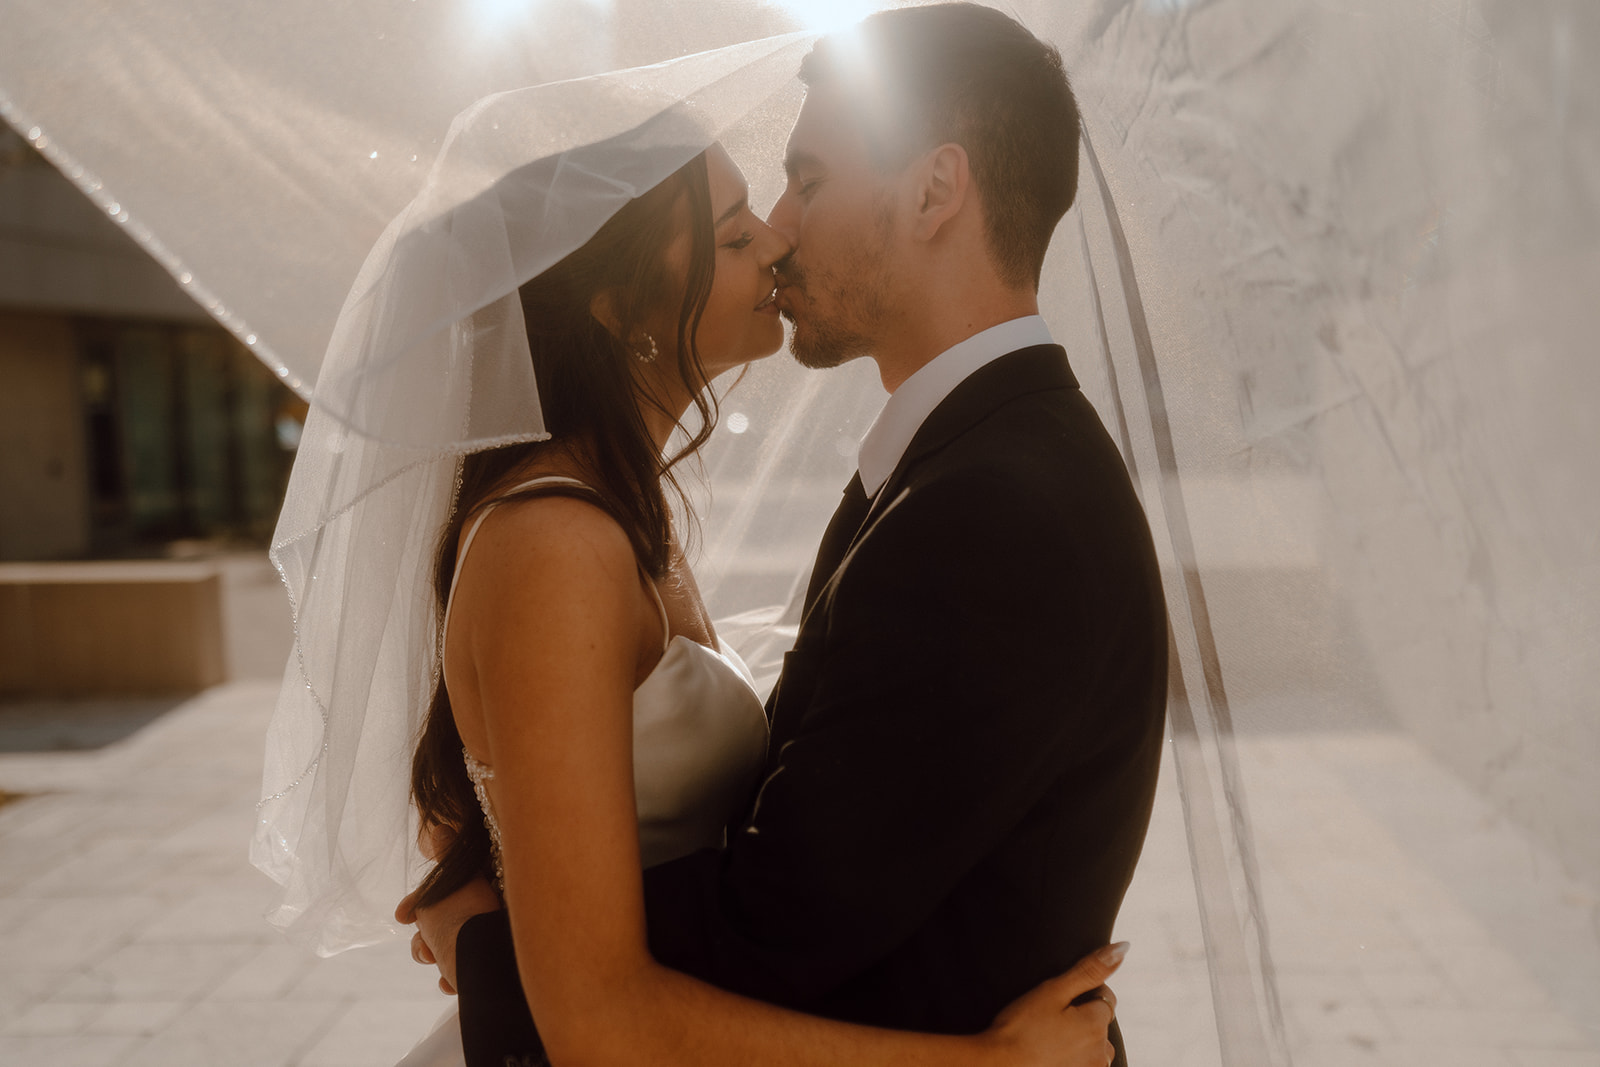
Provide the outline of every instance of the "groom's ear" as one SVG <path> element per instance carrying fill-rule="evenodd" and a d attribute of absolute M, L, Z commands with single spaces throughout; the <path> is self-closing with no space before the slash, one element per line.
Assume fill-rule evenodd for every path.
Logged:
<path fill-rule="evenodd" d="M 914 209 L 912 223 L 914 237 L 924 241 L 931 241 L 943 231 L 961 210 L 972 191 L 969 162 L 966 150 L 957 143 L 945 143 L 932 150 L 913 166 Z"/>

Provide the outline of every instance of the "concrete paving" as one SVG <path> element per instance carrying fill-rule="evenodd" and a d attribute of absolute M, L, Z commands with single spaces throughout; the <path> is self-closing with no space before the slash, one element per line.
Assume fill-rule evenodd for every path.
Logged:
<path fill-rule="evenodd" d="M 249 680 L 225 685 L 190 701 L 129 739 L 93 753 L 0 756 L 0 789 L 29 795 L 0 809 L 0 931 L 8 945 L 0 981 L 0 1064 L 55 1065 L 344 1065 L 393 1063 L 447 1006 L 426 971 L 411 962 L 401 943 L 324 960 L 284 943 L 262 918 L 277 889 L 244 859 L 259 780 L 260 746 L 277 685 Z"/>
<path fill-rule="evenodd" d="M 274 681 L 247 678 L 204 692 L 120 741 L 92 751 L 0 753 L 0 792 L 22 795 L 0 809 L 0 1065 L 326 1067 L 391 1065 L 448 1008 L 429 971 L 410 962 L 403 941 L 322 960 L 283 942 L 262 919 L 276 888 L 245 861 Z M 1258 842 L 1263 894 L 1290 1050 L 1300 1067 L 1600 1067 L 1600 905 L 1593 888 L 1570 880 L 1545 852 L 1398 732 L 1374 730 L 1357 733 L 1255 734 L 1239 738 L 1239 754 Z M 1145 1067 L 1212 1067 L 1221 1063 L 1180 804 L 1170 773 L 1165 776 L 1145 854 L 1118 931 L 1135 945 L 1117 985 L 1132 1059 Z M 229 655 L 265 673 L 283 641 L 281 626 L 258 621 L 241 626 L 251 645 Z M 241 560 L 234 579 L 269 605 L 270 573 Z"/>

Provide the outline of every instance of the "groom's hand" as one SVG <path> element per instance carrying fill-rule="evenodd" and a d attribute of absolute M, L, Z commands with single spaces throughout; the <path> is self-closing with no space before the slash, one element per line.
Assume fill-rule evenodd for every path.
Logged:
<path fill-rule="evenodd" d="M 449 896 L 431 906 L 417 907 L 416 892 L 407 895 L 396 908 L 395 917 L 398 922 L 409 925 L 415 923 L 419 929 L 412 939 L 412 956 L 419 963 L 436 965 L 440 973 L 439 986 L 442 991 L 453 996 L 456 992 L 456 966 L 455 951 L 457 936 L 464 923 L 476 915 L 499 910 L 502 906 L 499 896 L 486 879 L 479 878 L 467 883 Z"/>

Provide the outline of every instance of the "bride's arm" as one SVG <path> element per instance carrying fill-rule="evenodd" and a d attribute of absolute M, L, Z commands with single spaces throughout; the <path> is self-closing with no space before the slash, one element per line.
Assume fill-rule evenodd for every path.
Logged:
<path fill-rule="evenodd" d="M 483 526 L 457 591 L 446 666 L 464 741 L 498 770 L 488 789 L 502 833 L 505 893 L 524 991 L 552 1060 L 563 1065 L 629 1063 L 714 1065 L 951 1064 L 1104 1063 L 1107 1008 L 1099 1002 L 1063 1011 L 1072 996 L 1098 983 L 1047 985 L 1030 1008 L 1038 1025 L 1007 1025 L 973 1037 L 912 1034 L 832 1022 L 738 997 L 656 964 L 647 950 L 632 771 L 632 693 L 644 650 L 659 639 L 643 610 L 634 556 L 622 531 L 598 510 L 578 501 L 548 500 L 535 507 L 504 507 Z"/>

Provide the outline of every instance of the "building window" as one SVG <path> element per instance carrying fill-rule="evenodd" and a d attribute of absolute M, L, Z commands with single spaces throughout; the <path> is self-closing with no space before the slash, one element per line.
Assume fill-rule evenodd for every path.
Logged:
<path fill-rule="evenodd" d="M 134 553 L 182 538 L 262 543 L 270 539 L 306 407 L 226 332 L 214 326 L 81 318 L 76 321 L 91 493 L 91 546 L 97 556 Z"/>

